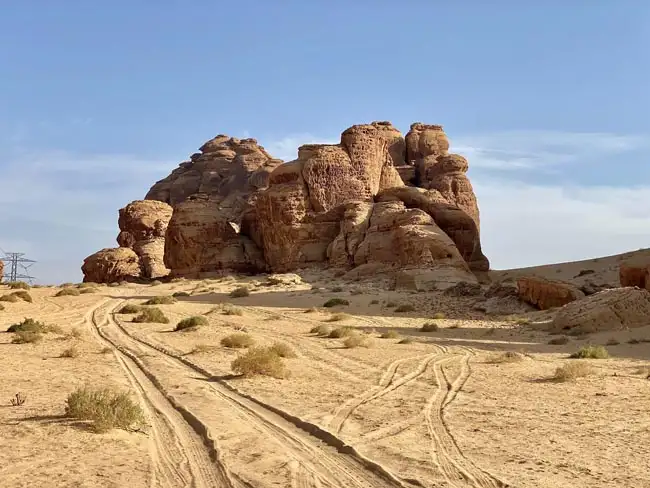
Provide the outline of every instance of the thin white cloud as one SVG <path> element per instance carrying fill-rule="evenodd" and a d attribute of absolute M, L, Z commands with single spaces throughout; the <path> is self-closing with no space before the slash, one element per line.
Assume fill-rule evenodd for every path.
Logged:
<path fill-rule="evenodd" d="M 265 144 L 263 141 L 259 141 L 269 153 L 274 157 L 287 161 L 296 160 L 298 153 L 298 148 L 305 144 L 310 144 L 314 143 L 319 144 L 337 144 L 339 140 L 320 138 L 307 133 L 296 134 L 277 140 L 271 141 Z"/>

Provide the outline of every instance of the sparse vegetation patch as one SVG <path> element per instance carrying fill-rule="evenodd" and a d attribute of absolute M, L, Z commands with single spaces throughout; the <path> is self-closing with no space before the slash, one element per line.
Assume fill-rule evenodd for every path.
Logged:
<path fill-rule="evenodd" d="M 245 333 L 236 333 L 227 336 L 221 339 L 221 345 L 225 347 L 232 348 L 247 348 L 253 346 L 255 342 L 253 338 L 249 335 Z"/>
<path fill-rule="evenodd" d="M 12 281 L 7 283 L 6 283 L 9 287 L 11 289 L 21 289 L 28 290 L 31 288 L 30 285 L 23 281 Z"/>
<path fill-rule="evenodd" d="M 565 382 L 574 380 L 581 377 L 586 377 L 593 373 L 593 369 L 590 365 L 583 362 L 570 362 L 563 366 L 557 368 L 552 379 L 559 382 Z"/>
<path fill-rule="evenodd" d="M 421 332 L 435 332 L 439 330 L 439 327 L 437 323 L 433 322 L 428 322 L 424 324 L 423 324 L 421 328 L 420 329 Z"/>
<path fill-rule="evenodd" d="M 248 377 L 258 375 L 268 376 L 281 379 L 288 377 L 288 372 L 281 358 L 275 351 L 270 348 L 255 347 L 250 349 L 245 353 L 234 360 L 231 364 L 231 369 L 236 373 Z"/>
<path fill-rule="evenodd" d="M 296 357 L 296 354 L 292 348 L 286 343 L 276 342 L 268 349 L 276 354 L 280 357 L 285 358 L 292 358 Z"/>
<path fill-rule="evenodd" d="M 583 347 L 576 352 L 570 355 L 570 358 L 579 359 L 605 359 L 609 358 L 609 354 L 607 350 L 604 346 L 596 345 L 589 345 Z"/>
<path fill-rule="evenodd" d="M 349 327 L 340 327 L 331 331 L 328 336 L 330 338 L 341 338 L 349 336 L 357 332 L 353 328 Z"/>
<path fill-rule="evenodd" d="M 109 388 L 95 389 L 84 387 L 74 391 L 67 397 L 65 411 L 67 417 L 83 420 L 92 421 L 92 425 L 95 431 L 99 433 L 106 432 L 114 428 L 120 428 L 126 430 L 130 430 L 141 427 L 144 423 L 145 418 L 141 407 L 126 393 L 115 391 Z"/>
<path fill-rule="evenodd" d="M 345 338 L 344 343 L 345 348 L 368 347 L 370 347 L 371 344 L 367 337 L 363 336 L 359 334 L 352 334 Z"/>
<path fill-rule="evenodd" d="M 339 298 L 331 298 L 325 302 L 323 306 L 327 308 L 330 308 L 338 306 L 345 306 L 349 305 L 349 301 L 345 299 Z"/>
<path fill-rule="evenodd" d="M 143 305 L 170 305 L 176 303 L 175 297 L 171 296 L 155 296 L 144 302 Z"/>
<path fill-rule="evenodd" d="M 199 326 L 203 326 L 208 325 L 208 320 L 203 316 L 192 316 L 179 321 L 175 328 L 175 331 L 180 331 L 188 329 L 195 328 Z"/>
<path fill-rule="evenodd" d="M 310 333 L 314 333 L 318 335 L 319 336 L 327 336 L 330 334 L 331 330 L 330 326 L 324 325 L 320 325 L 313 327 L 310 331 Z"/>
<path fill-rule="evenodd" d="M 133 318 L 132 322 L 139 323 L 160 323 L 165 324 L 169 323 L 169 320 L 164 314 L 161 309 L 154 307 L 143 308 L 140 312 L 140 314 Z"/>

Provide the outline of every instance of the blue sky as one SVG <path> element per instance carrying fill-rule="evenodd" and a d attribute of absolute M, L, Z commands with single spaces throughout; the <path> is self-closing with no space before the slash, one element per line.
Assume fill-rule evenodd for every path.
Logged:
<path fill-rule="evenodd" d="M 82 258 L 100 248 L 115 246 L 118 208 L 144 195 L 149 187 L 217 133 L 255 137 L 278 158 L 291 159 L 301 143 L 334 141 L 349 124 L 389 119 L 405 133 L 412 121 L 443 124 L 455 151 L 467 156 L 481 211 L 484 248 L 495 269 L 590 257 L 650 246 L 650 115 L 650 3 L 641 0 L 541 2 L 463 0 L 459 2 L 365 0 L 247 1 L 114 0 L 110 2 L 30 0 L 0 2 L 0 166 L 3 184 L 0 193 L 0 247 L 7 251 L 24 251 L 39 262 L 32 270 L 43 282 L 79 280 Z"/>

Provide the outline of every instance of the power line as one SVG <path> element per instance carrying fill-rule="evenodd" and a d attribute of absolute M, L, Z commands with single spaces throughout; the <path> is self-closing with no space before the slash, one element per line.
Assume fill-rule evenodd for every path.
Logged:
<path fill-rule="evenodd" d="M 29 275 L 29 268 L 37 262 L 30 259 L 24 258 L 25 254 L 21 253 L 6 252 L 2 251 L 5 255 L 0 260 L 7 264 L 8 271 L 4 273 L 3 277 L 5 280 L 12 281 L 24 280 L 32 284 L 35 278 Z"/>

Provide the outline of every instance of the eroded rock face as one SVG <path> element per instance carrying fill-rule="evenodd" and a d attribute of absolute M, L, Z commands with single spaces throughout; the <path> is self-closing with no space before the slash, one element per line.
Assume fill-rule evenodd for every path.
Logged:
<path fill-rule="evenodd" d="M 0 283 L 3 282 L 4 264 L 4 262 L 2 261 L 0 261 Z"/>
<path fill-rule="evenodd" d="M 157 200 L 175 206 L 194 194 L 203 193 L 212 196 L 226 197 L 236 192 L 247 194 L 267 186 L 270 172 L 283 161 L 273 158 L 253 139 L 240 139 L 219 135 L 202 145 L 199 153 L 192 154 L 190 161 L 183 162 L 168 176 L 154 184 L 145 197 L 146 200 Z"/>
<path fill-rule="evenodd" d="M 84 275 L 83 282 L 107 283 L 125 281 L 132 281 L 137 279 L 141 276 L 140 258 L 132 249 L 122 247 L 118 248 L 105 248 L 87 257 L 82 266 L 82 271 Z"/>
<path fill-rule="evenodd" d="M 633 287 L 624 287 L 605 290 L 570 303 L 560 309 L 551 324 L 552 331 L 570 331 L 580 333 L 588 333 L 609 330 L 618 330 L 646 326 L 650 315 L 650 293 L 646 290 Z"/>
<path fill-rule="evenodd" d="M 619 269 L 619 277 L 621 286 L 626 287 L 633 286 L 645 289 L 650 290 L 650 260 L 646 259 L 628 261 L 620 264 Z"/>
<path fill-rule="evenodd" d="M 165 233 L 172 214 L 172 207 L 163 202 L 151 200 L 139 200 L 130 203 L 119 211 L 118 225 L 121 231 L 117 239 L 118 244 L 122 247 L 132 248 L 139 257 L 142 277 L 151 279 L 163 277 L 169 274 L 169 269 L 164 266 Z"/>
<path fill-rule="evenodd" d="M 172 276 L 199 277 L 204 274 L 226 269 L 242 272 L 263 272 L 265 268 L 260 251 L 249 238 L 240 234 L 238 226 L 233 220 L 231 212 L 221 206 L 222 200 L 216 197 L 200 194 L 191 197 L 176 206 L 167 230 L 164 246 L 164 263 L 172 272 Z"/>
<path fill-rule="evenodd" d="M 571 284 L 558 281 L 547 280 L 543 278 L 530 276 L 517 279 L 518 294 L 520 299 L 543 310 L 555 307 L 560 307 L 585 296 L 584 293 L 575 286 Z"/>

